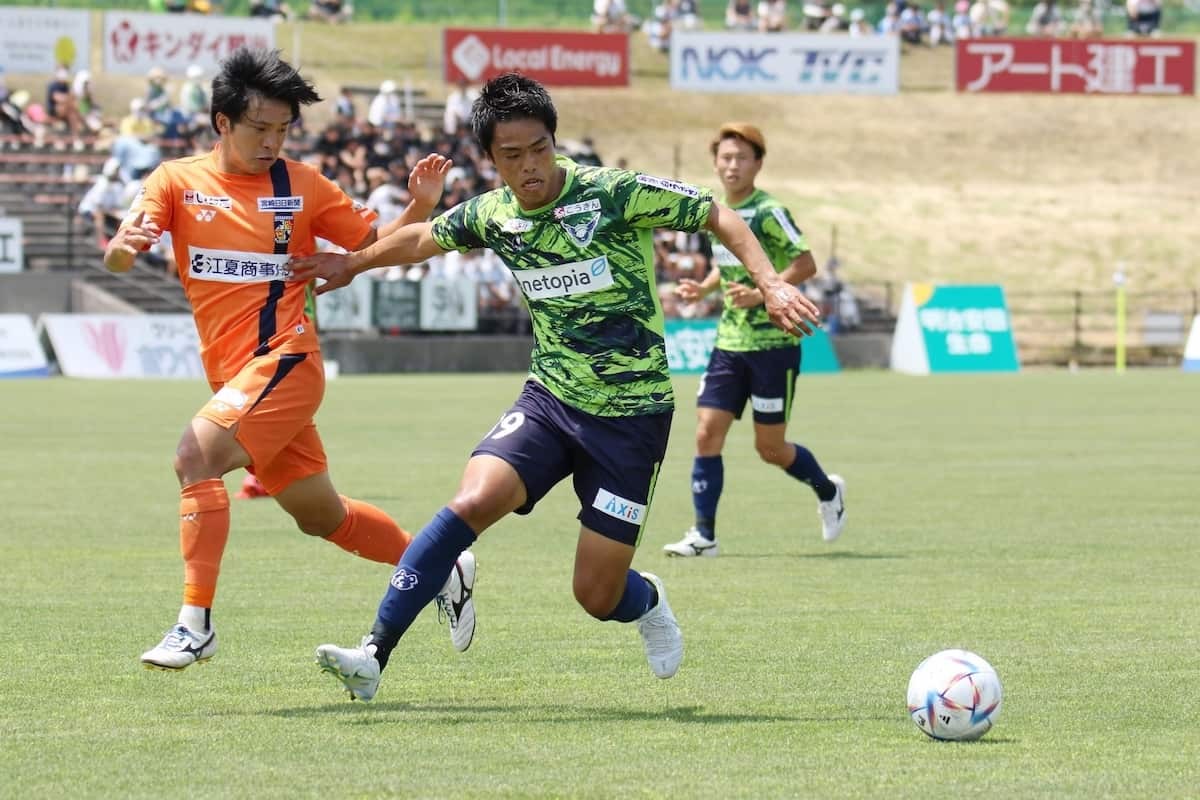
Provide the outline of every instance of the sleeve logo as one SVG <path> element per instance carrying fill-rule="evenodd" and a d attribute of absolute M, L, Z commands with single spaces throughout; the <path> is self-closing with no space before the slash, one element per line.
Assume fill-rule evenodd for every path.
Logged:
<path fill-rule="evenodd" d="M 669 179 L 643 174 L 637 174 L 636 181 L 640 184 L 654 187 L 692 198 L 698 198 L 700 195 L 700 190 L 693 186 Z"/>

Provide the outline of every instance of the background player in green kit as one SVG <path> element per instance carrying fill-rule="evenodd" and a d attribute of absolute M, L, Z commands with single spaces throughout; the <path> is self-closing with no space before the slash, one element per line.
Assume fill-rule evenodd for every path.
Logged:
<path fill-rule="evenodd" d="M 824 540 L 831 541 L 839 536 L 845 524 L 844 481 L 839 475 L 826 475 L 808 448 L 786 441 L 785 434 L 794 398 L 794 386 L 801 359 L 800 343 L 772 325 L 759 290 L 736 254 L 714 240 L 713 268 L 703 281 L 682 280 L 677 291 L 684 300 L 700 299 L 721 286 L 725 299 L 714 349 L 701 381 L 697 404 L 696 452 L 691 480 L 696 521 L 680 541 L 663 546 L 670 556 L 715 556 L 719 552 L 715 532 L 716 512 L 724 481 L 722 452 L 729 429 L 750 400 L 754 422 L 755 448 L 762 459 L 810 486 L 817 495 Z M 783 281 L 793 285 L 811 278 L 817 270 L 806 240 L 785 206 L 755 185 L 767 147 L 762 132 L 752 124 L 735 122 L 722 125 L 711 147 L 716 173 L 724 188 L 726 204 L 746 221 Z"/>
<path fill-rule="evenodd" d="M 415 538 L 395 571 L 371 632 L 356 649 L 324 644 L 317 649 L 318 664 L 341 681 L 354 699 L 371 700 L 392 651 L 419 611 L 433 599 L 458 557 L 483 531 L 511 512 L 526 513 L 557 483 L 571 474 L 580 509 L 573 587 L 576 600 L 595 619 L 637 623 L 652 672 L 662 679 L 674 675 L 684 654 L 682 636 L 659 577 L 630 570 L 665 451 L 674 402 L 665 349 L 663 315 L 654 283 L 652 233 L 658 226 L 691 232 L 707 227 L 742 261 L 766 299 L 766 316 L 793 335 L 810 333 L 818 309 L 778 275 L 740 216 L 712 200 L 711 193 L 668 179 L 622 170 L 583 166 L 555 155 L 556 110 L 542 85 L 526 77 L 508 73 L 487 83 L 473 107 L 472 131 L 482 149 L 494 162 L 505 186 L 464 202 L 430 223 L 409 225 L 364 250 L 347 255 L 321 254 L 293 261 L 296 279 L 324 278 L 321 292 L 347 284 L 358 273 L 374 267 L 420 261 L 446 251 L 490 247 L 512 271 L 529 307 L 535 341 L 529 377 L 518 398 L 471 454 L 456 495 Z"/>

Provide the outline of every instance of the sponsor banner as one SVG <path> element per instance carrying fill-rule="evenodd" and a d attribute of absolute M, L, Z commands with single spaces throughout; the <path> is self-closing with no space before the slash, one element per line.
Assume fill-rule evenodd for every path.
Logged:
<path fill-rule="evenodd" d="M 9 74 L 31 74 L 52 75 L 58 67 L 65 66 L 72 71 L 90 68 L 91 12 L 84 10 L 66 10 L 39 8 L 0 7 L 0 67 Z"/>
<path fill-rule="evenodd" d="M 697 319 L 669 319 L 665 321 L 666 345 L 669 366 L 673 374 L 699 374 L 705 371 L 716 340 L 718 317 Z M 817 329 L 813 335 L 802 338 L 801 374 L 831 373 L 840 372 L 840 365 L 828 334 L 822 329 Z"/>
<path fill-rule="evenodd" d="M 170 74 L 183 75 L 190 64 L 198 64 L 210 76 L 216 72 L 220 61 L 242 46 L 258 49 L 272 49 L 275 41 L 274 24 L 265 20 L 202 15 L 158 14 L 117 11 L 105 11 L 104 15 L 103 50 L 105 72 L 145 76 L 151 67 L 158 66 Z"/>
<path fill-rule="evenodd" d="M 1194 318 L 1188 339 L 1185 346 L 1184 355 L 1182 365 L 1183 370 L 1191 372 L 1200 372 L 1200 314 Z"/>
<path fill-rule="evenodd" d="M 767 36 L 750 33 L 675 33 L 672 37 L 670 52 L 670 81 L 672 88 L 695 91 L 738 93 L 822 94 L 896 94 L 899 90 L 900 49 L 898 36 L 878 36 L 856 38 L 809 34 L 774 34 Z"/>
<path fill-rule="evenodd" d="M 317 325 L 319 331 L 369 331 L 374 329 L 372 316 L 374 293 L 371 279 L 365 278 L 354 281 L 343 287 L 316 297 L 317 309 Z"/>
<path fill-rule="evenodd" d="M 199 339 L 192 317 L 187 314 L 43 314 L 39 319 L 39 326 L 49 342 L 62 374 L 71 377 L 90 378 L 204 378 L 199 352 Z"/>
<path fill-rule="evenodd" d="M 31 318 L 22 314 L 0 314 L 0 378 L 43 377 L 48 374 L 48 366 L 44 351 L 39 342 Z"/>
<path fill-rule="evenodd" d="M 420 329 L 421 299 L 421 283 L 408 280 L 395 280 L 393 281 L 372 281 L 374 293 L 373 321 L 375 326 L 382 329 L 408 331 Z M 324 320 L 318 319 L 318 327 L 322 327 Z"/>
<path fill-rule="evenodd" d="M 911 374 L 1019 371 L 1019 362 L 1003 288 L 997 285 L 940 285 L 916 283 L 906 285 L 892 344 L 891 369 Z"/>
<path fill-rule="evenodd" d="M 443 331 L 447 330 L 462 331 L 476 331 L 478 304 L 476 283 L 473 278 L 461 276 L 451 278 L 427 276 L 420 283 L 420 328 L 424 330 Z"/>
<path fill-rule="evenodd" d="M 22 271 L 24 267 L 23 240 L 23 223 L 20 218 L 10 217 L 0 217 L 0 273 L 13 273 Z"/>
<path fill-rule="evenodd" d="M 525 30 L 447 28 L 444 32 L 445 81 L 452 82 L 465 79 L 470 82 L 484 82 L 506 72 L 517 71 L 550 86 L 626 87 L 630 85 L 629 40 L 626 34 Z"/>
<path fill-rule="evenodd" d="M 1195 72 L 1195 42 L 1156 40 L 1065 40 L 1030 38 L 1010 39 L 986 39 L 958 40 L 956 47 L 956 87 L 962 92 L 1011 92 L 1188 95 L 1194 94 Z"/>

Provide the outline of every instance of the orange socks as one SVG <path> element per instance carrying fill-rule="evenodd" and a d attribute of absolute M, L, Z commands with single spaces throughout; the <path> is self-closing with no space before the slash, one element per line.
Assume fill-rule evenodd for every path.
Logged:
<path fill-rule="evenodd" d="M 185 487 L 181 492 L 180 515 L 180 545 L 185 564 L 184 605 L 211 608 L 216 589 L 221 560 L 230 529 L 229 500 L 223 480 L 218 478 L 202 481 Z"/>
<path fill-rule="evenodd" d="M 411 535 L 400 527 L 382 510 L 370 504 L 342 496 L 347 512 L 345 519 L 333 533 L 326 537 L 328 541 L 353 554 L 369 560 L 396 565 L 412 539 Z"/>

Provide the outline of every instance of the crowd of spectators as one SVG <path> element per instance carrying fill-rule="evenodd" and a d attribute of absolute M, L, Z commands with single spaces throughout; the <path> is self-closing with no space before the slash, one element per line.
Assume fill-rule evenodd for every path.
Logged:
<path fill-rule="evenodd" d="M 726 30 L 766 32 L 797 31 L 858 36 L 897 35 L 907 44 L 936 46 L 962 39 L 1012 35 L 1012 8 L 1008 0 L 892 0 L 884 6 L 882 15 L 872 23 L 865 8 L 850 8 L 838 0 L 809 0 L 802 2 L 783 0 L 728 0 L 723 18 Z M 644 33 L 653 49 L 668 53 L 672 31 L 700 30 L 703 26 L 698 0 L 663 0 L 654 5 L 652 13 L 643 20 L 630 13 L 625 0 L 593 0 L 592 27 L 595 32 Z M 1040 0 L 1033 9 L 1024 32 L 1031 36 L 1089 38 L 1101 36 L 1104 30 L 1104 8 L 1109 0 L 1077 0 L 1074 8 L 1065 12 L 1057 0 Z M 1161 23 L 1161 0 L 1125 0 L 1127 36 L 1158 36 Z"/>

